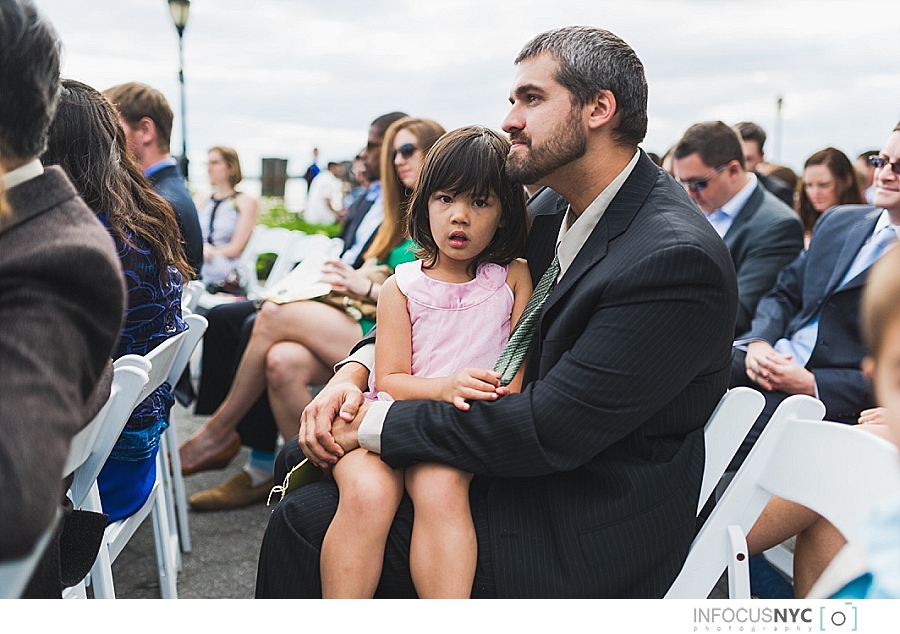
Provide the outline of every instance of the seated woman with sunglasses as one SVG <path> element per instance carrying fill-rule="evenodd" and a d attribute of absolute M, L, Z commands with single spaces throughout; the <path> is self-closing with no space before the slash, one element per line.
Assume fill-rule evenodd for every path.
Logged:
<path fill-rule="evenodd" d="M 263 304 L 228 395 L 202 428 L 180 447 L 183 472 L 189 474 L 212 468 L 223 468 L 239 451 L 240 441 L 235 428 L 265 390 L 280 433 L 286 439 L 298 433 L 300 413 L 312 398 L 308 386 L 323 384 L 331 377 L 334 365 L 348 354 L 360 337 L 375 324 L 370 320 L 351 317 L 347 312 L 326 303 L 315 301 L 301 301 L 279 305 L 269 302 Z M 392 123 L 385 133 L 381 151 L 381 179 L 383 195 L 384 219 L 366 255 L 366 265 L 386 264 L 392 269 L 399 263 L 412 260 L 413 256 L 405 225 L 405 209 L 425 154 L 445 130 L 433 120 L 407 118 Z M 328 260 L 325 280 L 337 291 L 375 305 L 381 286 L 339 260 Z M 235 478 L 241 482 L 223 484 L 231 491 L 235 486 L 257 490 L 262 500 L 271 486 L 273 455 L 255 461 Z M 197 501 L 191 500 L 196 508 L 213 508 Z M 216 503 L 215 508 L 227 508 Z"/>

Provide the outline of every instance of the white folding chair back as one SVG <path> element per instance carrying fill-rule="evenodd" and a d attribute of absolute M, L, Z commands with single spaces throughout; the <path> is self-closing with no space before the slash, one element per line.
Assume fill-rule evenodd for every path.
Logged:
<path fill-rule="evenodd" d="M 56 529 L 60 516 L 61 511 L 57 510 L 57 514 L 51 524 L 42 534 L 29 554 L 20 558 L 0 562 L 0 599 L 19 599 L 25 590 L 37 565 L 44 553 Z"/>
<path fill-rule="evenodd" d="M 749 572 L 746 536 L 773 495 L 805 505 L 829 520 L 850 542 L 858 539 L 861 527 L 879 502 L 900 494 L 900 461 L 895 447 L 882 439 L 849 426 L 821 421 L 826 411 L 822 403 L 808 396 L 791 396 L 779 406 L 732 482 L 695 539 L 682 571 L 667 594 L 667 598 L 706 598 L 724 569 L 729 570 L 729 593 L 732 598 L 749 598 Z"/>
<path fill-rule="evenodd" d="M 128 517 L 109 524 L 106 529 L 100 551 L 91 572 L 91 580 L 96 598 L 116 598 L 112 574 L 112 564 L 145 518 L 152 514 L 160 586 L 162 598 L 177 598 L 176 576 L 179 563 L 177 533 L 173 534 L 171 528 L 174 524 L 170 519 L 162 477 L 169 464 L 161 448 L 156 456 L 156 480 L 147 501 L 136 513 Z M 168 379 L 187 333 L 186 331 L 167 339 L 144 357 L 130 358 L 123 357 L 117 361 L 116 367 L 133 367 L 150 363 L 149 379 L 139 398 L 138 403 Z M 92 486 L 84 507 L 90 510 L 103 511 L 97 487 Z"/>
<path fill-rule="evenodd" d="M 200 298 L 205 290 L 203 283 L 198 280 L 194 280 L 187 283 L 183 286 L 182 299 L 182 309 L 185 313 L 189 312 L 192 313 L 195 311 Z"/>
<path fill-rule="evenodd" d="M 240 258 L 239 269 L 242 279 L 248 280 L 247 294 L 250 299 L 255 298 L 263 286 L 259 281 L 256 271 L 256 266 L 260 255 L 264 253 L 274 253 L 277 257 L 272 269 L 275 270 L 279 258 L 287 252 L 298 235 L 303 235 L 284 228 L 270 228 L 259 224 L 254 231 Z M 273 282 L 271 275 L 265 283 Z"/>
<path fill-rule="evenodd" d="M 699 513 L 712 493 L 731 460 L 765 405 L 765 399 L 761 393 L 748 387 L 736 387 L 725 393 L 704 428 L 705 458 L 703 478 L 697 512 Z"/>
<path fill-rule="evenodd" d="M 62 477 L 74 473 L 73 482 L 68 492 L 76 509 L 81 507 L 136 405 L 140 402 L 142 393 L 149 380 L 148 372 L 140 365 L 147 365 L 139 355 L 127 355 L 122 357 L 125 361 L 115 368 L 109 397 L 101 410 L 89 424 L 76 435 Z"/>
<path fill-rule="evenodd" d="M 169 508 L 173 511 L 169 516 L 172 523 L 171 532 L 175 533 L 176 527 L 174 523 L 177 515 L 177 530 L 180 537 L 180 550 L 184 553 L 191 553 L 191 545 L 186 495 L 178 450 L 179 445 L 176 426 L 170 420 L 170 425 L 163 434 L 160 452 L 169 457 L 171 469 L 164 470 L 163 477 Z M 207 318 L 192 313 L 184 318 L 188 328 L 178 354 L 171 368 L 168 382 L 174 386 L 189 363 L 192 354 L 202 339 L 208 326 Z"/>

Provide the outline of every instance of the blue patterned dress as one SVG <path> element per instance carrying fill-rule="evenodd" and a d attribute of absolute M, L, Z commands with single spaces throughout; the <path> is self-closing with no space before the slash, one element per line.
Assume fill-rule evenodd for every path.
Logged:
<path fill-rule="evenodd" d="M 127 354 L 145 355 L 167 338 L 186 330 L 181 311 L 182 276 L 174 267 L 169 266 L 165 280 L 155 257 L 145 242 L 129 233 L 127 242 L 110 229 L 105 215 L 101 213 L 98 217 L 107 228 L 114 242 L 123 268 L 127 294 L 127 306 L 123 328 L 113 354 L 116 359 Z M 169 384 L 164 383 L 137 406 L 127 423 L 98 479 L 98 484 L 104 509 L 111 521 L 132 515 L 148 497 L 155 478 L 155 459 L 161 435 L 168 425 L 169 410 L 175 402 Z"/>

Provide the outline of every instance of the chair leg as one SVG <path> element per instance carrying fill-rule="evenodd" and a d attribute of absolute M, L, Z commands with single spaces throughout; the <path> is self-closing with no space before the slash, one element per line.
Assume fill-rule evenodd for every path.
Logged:
<path fill-rule="evenodd" d="M 171 465 L 171 479 L 174 490 L 173 516 L 177 518 L 180 540 L 180 548 L 182 553 L 190 553 L 192 549 L 189 526 L 188 507 L 184 482 L 181 470 L 180 457 L 178 453 L 178 439 L 174 424 L 170 424 L 165 434 L 168 438 L 168 444 L 171 449 L 169 453 Z"/>
<path fill-rule="evenodd" d="M 96 559 L 90 571 L 90 578 L 94 599 L 116 599 L 112 573 L 112 564 L 106 535 L 105 535 Z M 97 511 L 103 510 L 96 481 L 92 485 L 85 502 L 84 508 Z"/>
<path fill-rule="evenodd" d="M 178 548 L 177 543 L 173 544 L 171 529 L 170 517 L 166 500 L 165 489 L 161 490 L 157 486 L 156 496 L 151 511 L 153 527 L 161 596 L 165 599 L 177 599 Z M 167 464 L 159 453 L 157 459 L 157 469 L 165 468 Z"/>
<path fill-rule="evenodd" d="M 181 549 L 178 528 L 175 512 L 175 501 L 174 484 L 172 474 L 172 467 L 169 459 L 171 444 L 168 430 L 161 435 L 159 452 L 158 469 L 161 465 L 161 481 L 168 511 L 167 517 L 168 525 L 167 538 L 172 544 L 177 570 L 181 572 L 182 566 Z"/>
<path fill-rule="evenodd" d="M 729 544 L 729 550 L 730 556 L 728 568 L 729 597 L 733 599 L 750 599 L 749 555 L 745 535 L 738 525 L 730 525 L 727 529 Z"/>

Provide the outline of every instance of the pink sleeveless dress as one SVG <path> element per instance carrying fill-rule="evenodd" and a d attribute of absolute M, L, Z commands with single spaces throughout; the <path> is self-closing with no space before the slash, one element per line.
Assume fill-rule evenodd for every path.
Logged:
<path fill-rule="evenodd" d="M 466 367 L 492 369 L 510 334 L 510 321 L 514 300 L 512 291 L 506 283 L 508 267 L 490 263 L 480 265 L 473 280 L 460 284 L 438 281 L 427 276 L 422 270 L 422 260 L 398 264 L 394 274 L 399 288 L 406 297 L 412 328 L 412 350 L 411 369 L 413 375 L 428 378 L 448 376 Z M 391 400 L 387 394 L 378 394 L 379 400 Z"/>

